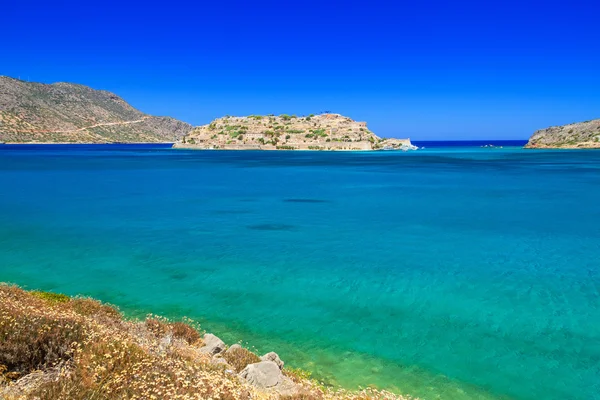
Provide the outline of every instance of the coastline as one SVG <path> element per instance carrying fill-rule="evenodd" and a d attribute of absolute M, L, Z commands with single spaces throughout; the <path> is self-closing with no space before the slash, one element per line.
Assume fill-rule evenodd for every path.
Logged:
<path fill-rule="evenodd" d="M 600 144 L 595 143 L 593 144 L 585 144 L 581 143 L 583 144 L 554 146 L 548 145 L 525 145 L 523 149 L 528 149 L 535 150 L 533 149 L 546 150 L 600 150 Z"/>
<path fill-rule="evenodd" d="M 226 323 L 218 323 L 212 320 L 208 321 L 200 317 L 190 319 L 179 313 L 156 314 L 148 307 L 116 307 L 112 301 L 108 302 L 100 300 L 95 296 L 90 297 L 78 294 L 68 296 L 52 291 L 45 291 L 15 286 L 28 292 L 46 293 L 50 296 L 68 297 L 72 299 L 85 299 L 117 309 L 125 322 L 143 327 L 148 318 L 169 322 L 186 321 L 201 333 L 207 331 L 218 336 L 230 347 L 240 345 L 258 355 L 272 351 L 286 355 L 281 357 L 291 374 L 299 374 L 302 378 L 301 384 L 305 387 L 314 388 L 325 392 L 324 397 L 300 397 L 300 399 L 317 400 L 342 399 L 355 400 L 416 400 L 420 398 L 461 398 L 466 395 L 482 400 L 495 400 L 499 397 L 470 383 L 455 381 L 443 375 L 435 374 L 415 366 L 410 367 L 413 372 L 413 378 L 407 380 L 406 376 L 395 386 L 382 388 L 377 384 L 365 379 L 363 373 L 370 370 L 378 375 L 384 373 L 385 379 L 397 380 L 398 373 L 405 370 L 407 366 L 397 365 L 398 366 L 386 365 L 366 354 L 332 354 L 324 349 L 313 349 L 312 354 L 307 354 L 294 347 L 293 343 L 270 339 L 267 348 L 260 351 L 253 344 L 258 344 L 250 331 L 244 332 Z M 333 357 L 338 361 L 341 356 L 345 361 L 353 384 L 338 380 L 332 375 L 331 366 L 317 366 L 310 360 L 314 358 L 325 359 Z M 222 366 L 221 355 L 215 355 L 212 360 Z M 0 281 L 0 298 L 3 287 L 15 285 Z M 363 397 L 365 388 L 369 388 L 369 397 Z M 0 372 L 0 398 L 2 394 L 2 376 Z M 357 383 L 356 376 L 362 376 L 361 383 Z M 256 397 L 260 399 L 281 398 L 277 397 Z M 2 306 L 0 303 L 0 319 Z"/>
<path fill-rule="evenodd" d="M 272 152 L 270 151 L 291 152 L 373 152 L 386 151 L 382 149 L 342 149 L 344 148 L 337 149 L 331 148 L 315 149 L 303 148 L 287 149 L 265 148 L 216 148 L 190 147 L 178 147 L 174 146 L 171 148 L 178 150 L 208 151 L 265 151 Z M 395 151 L 404 151 L 399 149 L 395 149 Z"/>
<path fill-rule="evenodd" d="M 14 285 L 0 282 L 0 350 L 0 395 L 7 399 L 28 398 L 47 392 L 66 395 L 75 392 L 92 391 L 111 396 L 119 396 L 119 390 L 136 391 L 143 396 L 156 391 L 154 363 L 168 362 L 161 366 L 161 373 L 173 374 L 171 378 L 160 379 L 158 390 L 165 398 L 176 395 L 186 399 L 204 398 L 202 391 L 225 390 L 227 399 L 304 399 L 317 400 L 340 399 L 357 400 L 361 399 L 408 400 L 409 397 L 370 388 L 365 390 L 351 391 L 326 385 L 311 378 L 310 372 L 287 367 L 275 351 L 259 356 L 238 343 L 227 345 L 215 335 L 203 332 L 197 323 L 187 318 L 177 321 L 150 314 L 143 319 L 128 318 L 115 306 L 90 298 L 36 290 L 26 290 Z M 120 373 L 115 369 L 114 362 L 125 365 L 127 369 L 137 370 L 135 389 L 120 384 L 126 371 Z M 190 366 L 195 378 L 205 379 L 204 386 L 190 392 L 188 384 L 180 385 L 181 374 L 190 377 Z M 93 376 L 102 376 L 103 384 L 99 386 L 74 377 L 85 373 L 94 368 Z M 140 369 L 132 352 L 142 353 L 151 363 Z M 105 342 L 109 346 L 97 348 L 98 342 Z M 40 352 L 46 355 L 39 359 Z M 110 351 L 116 347 L 118 352 Z"/>
<path fill-rule="evenodd" d="M 45 146 L 56 145 L 71 145 L 75 146 L 82 145 L 143 145 L 147 146 L 156 145 L 166 146 L 170 144 L 170 148 L 178 150 L 210 151 L 214 150 L 227 151 L 305 151 L 350 152 L 359 152 L 384 151 L 384 149 L 362 148 L 329 148 L 313 149 L 309 148 L 279 149 L 272 146 L 249 147 L 241 146 L 235 146 L 220 148 L 210 148 L 199 146 L 188 145 L 184 146 L 177 145 L 177 143 L 169 142 L 135 142 L 119 143 L 81 142 L 76 143 L 70 142 L 6 142 L 0 144 L 0 146 L 4 145 L 11 146 L 30 146 L 41 145 Z M 415 150 L 418 148 L 410 144 L 411 147 L 394 149 L 394 151 L 400 151 Z"/>
<path fill-rule="evenodd" d="M 173 142 L 75 142 L 77 143 L 71 142 L 4 142 L 0 144 L 1 145 L 63 145 L 173 145 Z"/>

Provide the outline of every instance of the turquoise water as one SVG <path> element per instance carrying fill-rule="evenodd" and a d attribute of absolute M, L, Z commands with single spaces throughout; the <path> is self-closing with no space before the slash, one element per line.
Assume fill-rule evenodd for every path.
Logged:
<path fill-rule="evenodd" d="M 600 399 L 600 151 L 529 151 L 516 148 L 434 148 L 411 152 L 360 153 L 180 151 L 161 148 L 116 146 L 61 146 L 27 147 L 0 146 L 0 279 L 33 288 L 88 295 L 117 304 L 132 316 L 150 312 L 174 317 L 189 316 L 231 343 L 242 339 L 261 352 L 276 350 L 289 365 L 306 368 L 327 382 L 352 387 L 368 384 L 429 398 Z"/>

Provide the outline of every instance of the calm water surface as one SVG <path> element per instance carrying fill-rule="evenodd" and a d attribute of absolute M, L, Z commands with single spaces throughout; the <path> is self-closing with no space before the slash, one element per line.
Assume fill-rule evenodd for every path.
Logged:
<path fill-rule="evenodd" d="M 600 399 L 600 151 L 529 151 L 516 148 L 445 147 L 433 144 L 420 151 L 363 153 L 186 151 L 139 146 L 0 146 L 0 278 L 26 287 L 92 296 L 118 305 L 130 315 L 161 314 L 173 317 L 190 316 L 231 344 L 242 339 L 261 352 L 276 350 L 290 366 L 307 368 L 321 379 L 348 387 L 369 384 L 430 399 Z"/>

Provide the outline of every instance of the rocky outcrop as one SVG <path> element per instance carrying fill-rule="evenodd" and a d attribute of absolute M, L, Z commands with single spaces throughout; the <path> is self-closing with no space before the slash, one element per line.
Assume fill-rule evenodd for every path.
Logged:
<path fill-rule="evenodd" d="M 259 389 L 264 389 L 279 395 L 291 395 L 297 393 L 303 388 L 294 382 L 283 374 L 283 369 L 284 363 L 276 352 L 270 352 L 260 357 L 260 362 L 256 362 L 246 365 L 247 361 L 242 365 L 243 369 L 239 372 L 238 376 L 250 384 Z M 249 352 L 237 343 L 226 349 L 225 343 L 215 335 L 206 333 L 203 337 L 204 346 L 198 350 L 202 353 L 211 356 L 211 364 L 222 367 L 226 371 L 230 373 L 235 373 L 235 368 L 227 362 L 227 355 L 234 357 L 230 360 L 234 362 L 237 354 L 238 357 L 243 355 L 243 352 Z"/>
<path fill-rule="evenodd" d="M 174 147 L 196 149 L 262 150 L 375 150 L 387 147 L 391 149 L 413 148 L 409 139 L 382 139 L 368 129 L 366 122 L 359 122 L 338 114 L 322 114 L 303 117 L 292 115 L 266 116 L 254 115 L 246 117 L 225 117 L 214 120 L 209 124 L 195 128 L 179 142 L 175 143 Z"/>
<path fill-rule="evenodd" d="M 536 131 L 531 137 L 525 147 L 528 148 L 600 148 L 600 119 L 560 126 L 556 126 Z"/>
<path fill-rule="evenodd" d="M 146 114 L 134 108 L 116 95 L 106 91 L 96 90 L 82 85 L 67 83 L 46 84 L 22 81 L 8 77 L 0 76 L 0 142 L 15 143 L 95 143 L 118 142 L 136 143 L 147 142 L 173 142 L 178 140 L 192 129 L 192 125 L 167 117 L 157 117 Z"/>

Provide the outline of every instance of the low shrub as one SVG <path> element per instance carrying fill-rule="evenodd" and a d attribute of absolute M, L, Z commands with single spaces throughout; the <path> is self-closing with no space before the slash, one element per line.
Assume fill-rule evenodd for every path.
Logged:
<path fill-rule="evenodd" d="M 248 350 L 241 347 L 239 348 L 230 349 L 224 353 L 223 357 L 233 368 L 237 373 L 241 372 L 247 365 L 259 362 L 261 361 L 259 357 L 255 354 Z"/>
<path fill-rule="evenodd" d="M 195 344 L 201 341 L 201 336 L 199 332 L 194 328 L 187 323 L 181 322 L 177 322 L 169 324 L 171 329 L 174 337 L 184 340 L 189 344 Z"/>
<path fill-rule="evenodd" d="M 279 397 L 280 400 L 323 400 L 324 398 L 322 394 L 314 394 L 307 392 L 305 393 L 299 393 L 291 395 L 284 395 Z"/>
<path fill-rule="evenodd" d="M 299 368 L 295 368 L 285 367 L 283 370 L 283 374 L 291 379 L 296 382 L 301 382 L 304 380 L 309 380 L 311 377 L 312 373 Z"/>
<path fill-rule="evenodd" d="M 25 313 L 16 307 L 12 307 L 3 305 L 0 314 L 0 364 L 5 366 L 6 371 L 16 378 L 32 371 L 50 367 L 70 360 L 74 354 L 75 348 L 74 344 L 80 342 L 84 336 L 84 328 L 80 322 L 72 318 L 53 318 L 49 315 Z"/>
<path fill-rule="evenodd" d="M 81 297 L 75 297 L 77 298 L 72 298 L 69 304 L 71 309 L 80 315 L 92 317 L 105 317 L 114 320 L 120 320 L 123 316 L 117 307 L 106 304 L 94 299 Z"/>
<path fill-rule="evenodd" d="M 156 338 L 162 338 L 168 334 L 170 330 L 169 323 L 164 319 L 152 316 L 148 316 L 144 322 L 146 329 L 153 334 Z"/>
<path fill-rule="evenodd" d="M 47 292 L 41 291 L 32 291 L 31 294 L 33 296 L 47 301 L 51 303 L 62 303 L 70 301 L 70 297 L 66 295 L 58 293 Z"/>
<path fill-rule="evenodd" d="M 146 329 L 158 338 L 162 338 L 169 334 L 176 338 L 184 340 L 189 344 L 195 344 L 201 341 L 201 336 L 198 330 L 189 324 L 193 324 L 193 321 L 188 320 L 185 322 L 170 322 L 166 319 L 150 315 L 149 315 L 144 322 Z"/>

